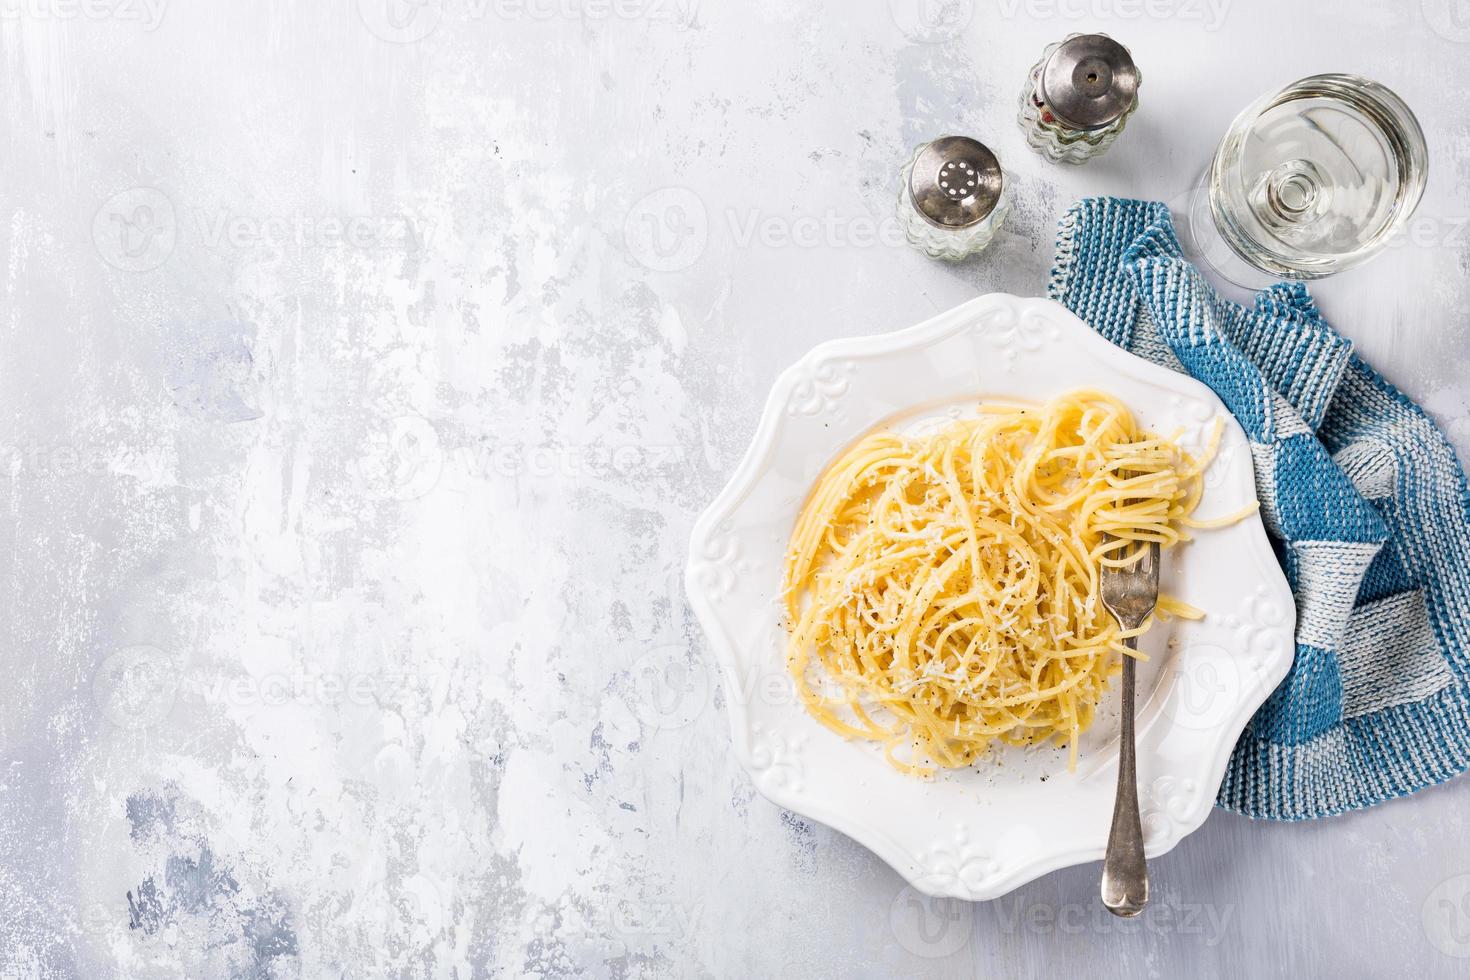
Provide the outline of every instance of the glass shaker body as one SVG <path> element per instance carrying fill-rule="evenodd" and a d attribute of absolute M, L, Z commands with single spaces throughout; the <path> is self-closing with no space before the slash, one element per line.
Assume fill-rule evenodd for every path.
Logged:
<path fill-rule="evenodd" d="M 1020 98 L 1018 122 L 1032 148 L 1052 162 L 1080 164 L 1106 151 L 1120 135 L 1138 104 L 1137 90 L 1142 78 L 1126 47 L 1104 34 L 1073 34 L 1061 41 L 1048 46 L 1030 72 Z"/>
<path fill-rule="evenodd" d="M 985 145 L 967 137 L 945 136 L 918 147 L 902 171 L 897 214 L 909 242 L 934 258 L 959 261 L 978 253 L 990 243 L 1003 222 L 1007 207 L 1004 175 L 994 154 Z"/>

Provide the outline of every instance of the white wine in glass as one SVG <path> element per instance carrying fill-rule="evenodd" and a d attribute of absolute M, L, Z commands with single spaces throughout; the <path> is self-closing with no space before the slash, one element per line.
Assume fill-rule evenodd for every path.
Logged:
<path fill-rule="evenodd" d="M 1326 74 L 1307 77 L 1258 100 L 1237 117 L 1216 152 L 1208 177 L 1208 206 L 1215 231 L 1237 258 L 1270 277 L 1316 280 L 1355 266 L 1375 255 L 1408 220 L 1423 194 L 1428 160 L 1423 132 L 1408 106 L 1385 86 L 1353 74 Z M 1191 215 L 1198 239 L 1199 214 Z"/>

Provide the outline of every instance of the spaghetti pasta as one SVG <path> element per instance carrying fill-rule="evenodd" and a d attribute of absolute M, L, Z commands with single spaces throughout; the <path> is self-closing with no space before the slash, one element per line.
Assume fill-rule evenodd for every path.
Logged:
<path fill-rule="evenodd" d="M 1079 390 L 1039 407 L 983 405 L 976 418 L 953 421 L 931 434 L 908 437 L 880 430 L 859 441 L 825 471 L 804 506 L 790 540 L 783 588 L 789 627 L 788 665 L 803 703 L 820 722 L 845 737 L 880 741 L 891 764 L 919 776 L 976 762 L 995 744 L 1066 743 L 1075 764 L 1077 743 L 1121 662 L 1125 636 L 1099 600 L 1100 570 L 1136 560 L 1140 543 L 1174 544 L 1189 537 L 1204 471 L 1218 444 L 1220 426 L 1198 458 L 1185 453 L 1176 440 L 1142 432 L 1124 404 L 1103 393 Z M 1161 596 L 1158 614 L 1199 617 L 1189 606 Z"/>

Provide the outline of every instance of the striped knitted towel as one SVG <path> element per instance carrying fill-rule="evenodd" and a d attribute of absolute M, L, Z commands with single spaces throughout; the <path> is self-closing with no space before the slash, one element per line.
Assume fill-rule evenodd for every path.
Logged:
<path fill-rule="evenodd" d="M 1248 309 L 1220 297 L 1184 258 L 1166 206 L 1159 203 L 1093 198 L 1077 204 L 1063 217 L 1049 292 L 1106 338 L 1140 356 L 1190 374 L 1212 388 L 1238 419 L 1250 440 L 1262 514 L 1297 601 L 1296 657 L 1289 674 L 1249 723 L 1236 747 L 1219 793 L 1217 805 L 1255 817 L 1304 820 L 1366 807 L 1443 781 L 1470 768 L 1470 492 L 1453 448 L 1424 412 L 1353 353 L 1351 343 L 1327 326 L 1303 285 L 1281 283 L 1260 293 Z"/>

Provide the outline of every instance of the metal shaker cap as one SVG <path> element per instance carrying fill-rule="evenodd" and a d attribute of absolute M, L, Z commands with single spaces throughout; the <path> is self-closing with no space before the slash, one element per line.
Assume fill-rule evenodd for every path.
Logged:
<path fill-rule="evenodd" d="M 967 227 L 983 220 L 993 211 L 1001 196 L 1003 176 L 998 160 L 988 148 L 976 140 L 965 137 L 950 136 L 937 139 L 926 145 L 916 157 L 909 179 L 909 189 L 915 208 L 929 222 L 942 228 L 954 229 Z"/>
<path fill-rule="evenodd" d="M 1110 124 L 1129 111 L 1136 101 L 1139 82 L 1138 70 L 1128 51 L 1122 44 L 1103 34 L 1077 35 L 1065 41 L 1052 53 L 1041 73 L 1038 95 L 1047 108 L 1063 125 L 1080 130 L 1098 129 Z"/>

